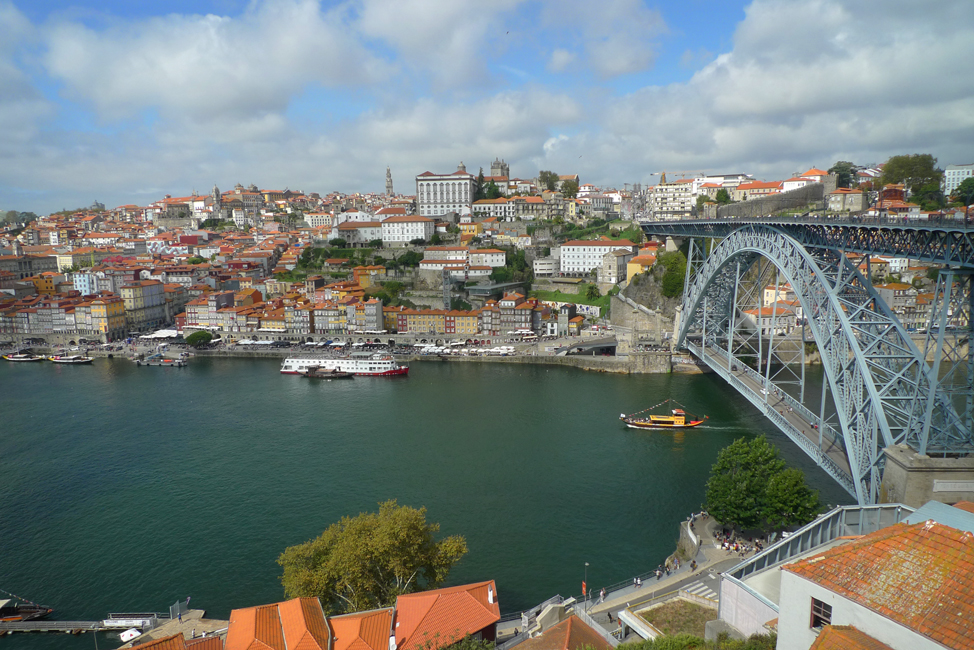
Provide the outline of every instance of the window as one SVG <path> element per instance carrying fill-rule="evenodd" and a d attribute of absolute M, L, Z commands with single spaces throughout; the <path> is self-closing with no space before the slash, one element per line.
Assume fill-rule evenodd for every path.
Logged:
<path fill-rule="evenodd" d="M 814 629 L 821 629 L 823 626 L 831 624 L 832 609 L 831 605 L 818 600 L 812 597 L 811 602 L 811 614 L 810 627 Z"/>

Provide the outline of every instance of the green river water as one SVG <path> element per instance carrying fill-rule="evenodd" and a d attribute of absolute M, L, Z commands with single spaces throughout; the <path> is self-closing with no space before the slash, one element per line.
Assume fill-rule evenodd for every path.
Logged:
<path fill-rule="evenodd" d="M 656 567 L 674 548 L 680 522 L 702 505 L 708 471 L 719 450 L 739 436 L 769 435 L 790 465 L 801 467 L 826 504 L 849 503 L 851 499 L 716 375 L 613 375 L 547 366 L 435 362 L 413 363 L 408 378 L 369 378 L 324 382 L 278 374 L 279 360 L 194 358 L 186 369 L 138 367 L 123 359 L 98 359 L 90 366 L 3 363 L 0 374 L 0 588 L 54 607 L 56 619 L 94 620 L 114 611 L 160 611 L 188 596 L 211 617 L 226 618 L 231 609 L 283 599 L 276 558 L 286 546 L 310 539 L 341 517 L 375 509 L 382 499 L 428 508 L 428 520 L 442 523 L 442 534 L 465 534 L 470 551 L 450 576 L 450 584 L 495 578 L 503 613 L 523 609 L 556 594 L 579 594 L 585 561 L 594 590 Z M 624 428 L 617 415 L 645 408 L 674 397 L 695 413 L 711 416 L 707 426 L 687 432 L 645 432 Z M 2 648 L 93 647 L 93 636 L 18 635 L 0 639 Z M 119 645 L 109 638 L 99 637 L 104 648 Z"/>

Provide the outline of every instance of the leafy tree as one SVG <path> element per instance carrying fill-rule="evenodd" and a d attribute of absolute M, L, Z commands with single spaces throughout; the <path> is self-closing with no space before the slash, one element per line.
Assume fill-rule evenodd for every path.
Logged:
<path fill-rule="evenodd" d="M 447 577 L 451 568 L 468 550 L 463 536 L 451 536 L 436 542 L 434 536 L 439 530 L 439 524 L 426 522 L 426 507 L 418 509 L 398 505 L 395 499 L 379 504 L 379 513 L 362 513 L 354 517 L 345 517 L 328 528 L 317 538 L 286 549 L 277 560 L 284 570 L 281 579 L 287 598 L 302 597 L 317 597 L 328 614 L 362 611 L 392 605 L 397 596 L 439 587 Z"/>
<path fill-rule="evenodd" d="M 414 267 L 419 265 L 420 262 L 423 258 L 422 254 L 415 251 L 409 251 L 398 257 L 398 262 L 404 266 L 410 266 Z"/>
<path fill-rule="evenodd" d="M 425 246 L 427 242 L 426 241 L 425 239 L 421 238 L 415 238 L 409 241 L 409 243 L 414 246 Z"/>
<path fill-rule="evenodd" d="M 763 436 L 750 441 L 740 438 L 720 452 L 707 483 L 707 511 L 721 523 L 738 525 L 741 529 L 777 528 L 807 523 L 819 510 L 818 494 L 805 486 L 803 473 L 799 470 L 788 470 L 774 447 Z"/>
<path fill-rule="evenodd" d="M 558 175 L 551 171 L 543 171 L 545 170 L 539 172 L 538 182 L 539 182 L 540 189 L 544 189 L 550 191 L 554 191 L 557 187 L 559 179 Z"/>
<path fill-rule="evenodd" d="M 724 188 L 722 188 L 717 191 L 715 198 L 716 202 L 720 205 L 724 205 L 728 204 L 732 202 L 731 197 L 727 190 Z"/>
<path fill-rule="evenodd" d="M 929 182 L 922 185 L 912 192 L 909 200 L 919 205 L 922 210 L 938 210 L 944 206 L 944 199 L 939 182 Z"/>
<path fill-rule="evenodd" d="M 192 265 L 196 265 L 201 264 L 206 262 L 205 258 L 203 258 L 198 256 L 194 256 L 187 259 L 185 263 Z"/>
<path fill-rule="evenodd" d="M 576 198 L 579 190 L 579 183 L 573 179 L 563 181 L 561 188 L 561 192 L 565 198 Z"/>
<path fill-rule="evenodd" d="M 968 206 L 974 202 L 974 178 L 967 178 L 952 192 L 951 197 L 955 200 L 960 201 L 965 207 Z"/>
<path fill-rule="evenodd" d="M 439 233 L 434 233 L 430 239 L 430 243 L 433 245 L 437 245 L 441 243 L 442 239 Z"/>
<path fill-rule="evenodd" d="M 661 293 L 666 297 L 676 297 L 681 295 L 683 291 L 684 278 L 686 270 L 686 258 L 681 251 L 673 251 L 660 254 L 657 259 L 662 272 L 661 285 Z"/>
<path fill-rule="evenodd" d="M 883 185 L 890 184 L 903 183 L 911 193 L 919 192 L 924 185 L 933 183 L 939 186 L 944 172 L 936 167 L 937 159 L 930 154 L 913 154 L 909 155 L 892 156 L 884 165 L 881 181 Z"/>
<path fill-rule="evenodd" d="M 345 248 L 347 245 L 347 241 L 341 238 L 334 238 L 329 241 L 329 245 L 335 248 Z"/>
<path fill-rule="evenodd" d="M 501 191 L 493 180 L 490 180 L 487 184 L 484 190 L 484 198 L 489 200 L 493 200 L 501 197 L 502 195 Z"/>
<path fill-rule="evenodd" d="M 485 176 L 484 175 L 483 168 L 481 167 L 478 175 L 474 183 L 473 201 L 483 200 L 486 196 Z"/>
<path fill-rule="evenodd" d="M 310 246 L 306 246 L 302 252 L 299 258 L 299 265 L 302 267 L 307 267 L 311 265 L 313 261 L 314 255 L 314 249 Z"/>
<path fill-rule="evenodd" d="M 844 188 L 848 188 L 852 186 L 857 167 L 852 162 L 844 161 L 837 161 L 832 167 L 828 169 L 828 174 L 837 174 L 837 187 Z"/>
<path fill-rule="evenodd" d="M 702 215 L 704 210 L 704 204 L 714 202 L 710 197 L 704 194 L 702 194 L 697 197 L 696 204 L 696 210 L 698 215 Z"/>
<path fill-rule="evenodd" d="M 186 343 L 196 348 L 204 347 L 207 344 L 213 339 L 213 335 L 207 331 L 200 330 L 193 333 L 184 339 Z"/>
<path fill-rule="evenodd" d="M 593 284 L 590 284 L 586 287 L 584 296 L 588 299 L 596 299 L 602 296 L 597 285 Z"/>
<path fill-rule="evenodd" d="M 19 212 L 15 210 L 10 210 L 5 213 L 5 219 L 4 217 L 5 222 L 10 223 L 14 223 L 18 221 L 19 217 Z"/>

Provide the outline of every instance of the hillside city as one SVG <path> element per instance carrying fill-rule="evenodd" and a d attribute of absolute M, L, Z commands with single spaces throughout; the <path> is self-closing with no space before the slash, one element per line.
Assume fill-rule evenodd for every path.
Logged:
<path fill-rule="evenodd" d="M 813 168 L 782 181 L 759 181 L 746 174 L 702 175 L 668 180 L 664 171 L 656 186 L 625 185 L 624 189 L 598 188 L 574 175 L 543 171 L 533 178 L 515 178 L 506 162 L 495 158 L 488 172 L 470 173 L 462 162 L 453 172 L 418 174 L 411 194 L 395 193 L 391 171 L 387 169 L 385 192 L 365 194 L 321 193 L 242 186 L 183 196 L 166 195 L 147 205 L 93 206 L 41 216 L 10 210 L 0 236 L 0 340 L 12 345 L 46 343 L 51 345 L 108 344 L 167 327 L 188 334 L 199 329 L 222 334 L 226 343 L 313 342 L 341 335 L 393 333 L 437 336 L 461 341 L 491 337 L 575 336 L 605 320 L 609 297 L 654 272 L 672 297 L 682 285 L 682 269 L 675 263 L 662 270 L 661 261 L 681 254 L 671 242 L 644 241 L 639 222 L 717 217 L 726 208 L 744 207 L 781 214 L 830 219 L 945 220 L 962 224 L 971 217 L 963 201 L 931 209 L 927 198 L 907 183 L 883 183 L 884 165 L 861 167 L 839 162 L 831 172 Z M 909 330 L 925 330 L 936 269 L 907 259 L 874 257 L 854 260 Z M 786 285 L 766 292 L 763 307 L 746 312 L 752 328 L 770 327 L 770 315 L 789 329 L 802 321 L 801 306 Z M 936 190 L 950 198 L 972 174 L 973 165 L 948 165 Z"/>

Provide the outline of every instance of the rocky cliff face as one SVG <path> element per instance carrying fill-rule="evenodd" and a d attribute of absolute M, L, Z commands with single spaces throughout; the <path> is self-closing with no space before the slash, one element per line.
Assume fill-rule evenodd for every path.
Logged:
<path fill-rule="evenodd" d="M 663 296 L 660 286 L 660 282 L 664 269 L 659 266 L 648 272 L 635 276 L 625 289 L 621 293 L 628 298 L 655 311 L 660 311 L 667 318 L 672 319 L 674 315 L 674 308 L 682 303 L 682 297 L 670 298 Z"/>

